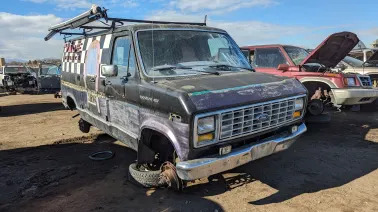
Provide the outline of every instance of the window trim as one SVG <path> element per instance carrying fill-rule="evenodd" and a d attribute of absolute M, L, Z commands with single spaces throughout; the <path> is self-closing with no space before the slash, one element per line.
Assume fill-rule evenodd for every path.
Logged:
<path fill-rule="evenodd" d="M 133 43 L 131 37 L 129 33 L 125 33 L 127 34 L 118 35 L 120 36 L 115 36 L 113 40 L 113 43 L 111 51 L 110 65 L 117 65 L 118 67 L 118 64 L 113 64 L 116 46 L 117 39 L 122 38 L 127 38 L 129 41 L 129 48 L 127 62 L 126 75 L 124 76 L 116 76 L 119 77 L 131 77 L 135 76 L 135 74 L 136 70 L 135 70 L 133 75 L 128 76 L 130 72 L 129 71 L 130 53 L 131 53 L 132 43 Z M 135 54 L 134 57 L 135 59 Z"/>

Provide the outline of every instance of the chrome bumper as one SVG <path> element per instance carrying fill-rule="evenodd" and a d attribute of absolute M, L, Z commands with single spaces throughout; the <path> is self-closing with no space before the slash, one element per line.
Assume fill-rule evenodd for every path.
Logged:
<path fill-rule="evenodd" d="M 230 153 L 226 155 L 215 155 L 205 158 L 196 159 L 192 160 L 179 162 L 176 166 L 176 170 L 179 177 L 183 180 L 193 180 L 202 178 L 206 177 L 229 170 L 247 163 L 272 154 L 286 149 L 290 147 L 300 135 L 307 131 L 306 125 L 303 122 L 298 128 L 297 132 L 291 134 L 285 133 L 273 136 L 265 139 L 261 141 L 257 144 L 251 144 L 235 149 Z"/>

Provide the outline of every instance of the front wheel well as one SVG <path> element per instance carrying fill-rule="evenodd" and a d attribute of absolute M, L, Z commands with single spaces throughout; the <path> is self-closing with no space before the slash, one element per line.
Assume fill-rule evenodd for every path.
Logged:
<path fill-rule="evenodd" d="M 176 155 L 175 149 L 170 140 L 163 134 L 154 130 L 150 129 L 143 129 L 141 133 L 141 138 L 140 136 L 138 147 L 137 160 L 138 164 L 150 164 L 157 169 L 165 162 L 168 161 L 174 163 L 177 156 Z"/>
<path fill-rule="evenodd" d="M 327 83 L 315 81 L 307 81 L 302 83 L 306 88 L 308 91 L 308 99 L 310 100 L 315 98 L 317 99 L 321 99 L 317 97 L 319 96 L 314 96 L 316 95 L 316 91 L 319 90 L 320 87 L 321 91 L 321 97 L 323 97 L 326 95 L 324 91 L 326 91 L 327 95 L 331 90 L 331 88 Z"/>

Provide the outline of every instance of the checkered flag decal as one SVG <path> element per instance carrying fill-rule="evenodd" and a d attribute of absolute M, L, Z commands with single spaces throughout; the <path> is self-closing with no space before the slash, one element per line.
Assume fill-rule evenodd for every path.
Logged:
<path fill-rule="evenodd" d="M 67 42 L 65 45 L 62 61 L 62 72 L 74 73 L 84 75 L 84 67 L 86 55 L 90 45 L 94 40 L 98 40 L 100 43 L 100 51 L 101 65 L 108 63 L 109 55 L 107 51 L 109 51 L 111 39 L 112 39 L 112 34 L 105 35 L 101 35 L 101 36 L 85 38 Z M 104 51 L 107 54 L 103 54 Z"/>

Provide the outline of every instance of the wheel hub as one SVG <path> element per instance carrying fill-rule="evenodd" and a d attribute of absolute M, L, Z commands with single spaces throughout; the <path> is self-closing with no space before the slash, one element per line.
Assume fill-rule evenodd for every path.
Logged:
<path fill-rule="evenodd" d="M 161 172 L 159 182 L 162 186 L 166 186 L 170 188 L 172 188 L 177 191 L 181 191 L 183 188 L 183 181 L 178 177 L 175 166 L 171 163 L 169 162 L 165 162 L 161 167 Z"/>

